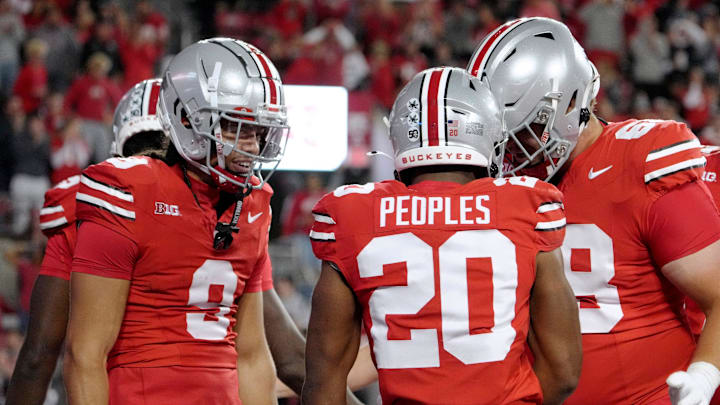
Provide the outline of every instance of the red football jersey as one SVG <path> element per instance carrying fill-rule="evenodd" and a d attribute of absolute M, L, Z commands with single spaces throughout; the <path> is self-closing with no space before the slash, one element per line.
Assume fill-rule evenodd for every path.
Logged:
<path fill-rule="evenodd" d="M 117 340 L 108 357 L 108 368 L 121 366 L 142 367 L 177 366 L 236 368 L 236 361 L 234 324 L 237 298 L 244 293 L 262 291 L 262 276 L 270 267 L 267 245 L 271 216 L 269 202 L 272 192 L 269 185 L 254 191 L 244 200 L 233 243 L 227 251 L 213 249 L 214 230 L 218 220 L 214 205 L 219 191 L 193 179 L 193 192 L 184 181 L 179 165 L 169 167 L 162 161 L 145 157 L 111 158 L 86 169 L 82 174 L 77 195 L 77 220 L 94 222 L 127 238 L 136 244 L 138 254 L 130 280 L 130 287 L 125 314 Z M 229 223 L 234 210 L 234 203 L 221 215 L 221 221 Z M 95 274 L 114 277 L 99 268 Z M 82 267 L 83 272 L 94 272 Z M 73 262 L 73 271 L 78 270 Z"/>
<path fill-rule="evenodd" d="M 325 196 L 313 209 L 315 220 L 310 235 L 317 258 L 335 263 L 354 292 L 362 308 L 364 328 L 368 331 L 374 361 L 378 369 L 382 403 L 467 404 L 497 404 L 542 403 L 542 392 L 524 348 L 529 325 L 529 297 L 535 277 L 535 259 L 538 252 L 557 249 L 563 241 L 565 222 L 561 194 L 554 186 L 533 178 L 518 177 L 507 179 L 480 179 L 467 184 L 424 182 L 408 187 L 397 181 L 344 186 Z"/>
<path fill-rule="evenodd" d="M 667 396 L 668 392 L 665 380 L 670 373 L 686 368 L 695 345 L 682 315 L 683 295 L 661 274 L 660 267 L 674 258 L 663 257 L 666 252 L 651 252 L 650 241 L 675 236 L 652 234 L 648 218 L 654 202 L 673 188 L 700 179 L 705 162 L 697 138 L 682 124 L 670 121 L 648 120 L 629 120 L 607 125 L 598 139 L 572 162 L 558 186 L 565 196 L 567 223 L 567 236 L 562 248 L 567 277 L 578 299 L 583 341 L 583 366 L 579 386 L 566 404 L 646 404 Z M 712 242 L 691 240 L 671 240 L 686 252 L 696 251 Z"/>
<path fill-rule="evenodd" d="M 40 213 L 39 221 L 42 232 L 49 238 L 66 238 L 63 244 L 69 248 L 64 251 L 63 257 L 48 257 L 48 252 L 38 274 L 61 278 L 69 281 L 71 270 L 69 264 L 71 263 L 73 250 L 77 236 L 75 220 L 75 195 L 79 187 L 80 176 L 76 175 L 61 181 L 45 193 L 45 201 Z"/>
<path fill-rule="evenodd" d="M 718 179 L 718 173 L 720 173 L 720 147 L 716 146 L 703 146 L 701 151 L 707 162 L 702 178 L 712 195 L 715 202 L 716 206 L 720 206 L 720 182 Z M 689 324 L 694 335 L 699 335 L 703 330 L 705 322 L 705 315 L 698 305 L 690 299 L 686 297 L 686 310 Z"/>

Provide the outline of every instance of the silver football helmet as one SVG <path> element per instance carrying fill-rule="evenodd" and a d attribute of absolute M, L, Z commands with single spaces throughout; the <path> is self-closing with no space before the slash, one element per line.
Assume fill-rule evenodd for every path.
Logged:
<path fill-rule="evenodd" d="M 111 148 L 111 154 L 117 156 L 124 156 L 123 149 L 125 142 L 133 136 L 139 133 L 149 131 L 163 131 L 162 125 L 157 114 L 157 107 L 161 84 L 161 79 L 149 79 L 141 82 L 132 87 L 122 98 L 115 109 L 112 127 L 114 138 Z"/>
<path fill-rule="evenodd" d="M 159 107 L 162 123 L 179 153 L 184 159 L 203 172 L 213 177 L 218 187 L 232 191 L 255 189 L 261 188 L 280 162 L 287 137 L 288 129 L 284 93 L 278 71 L 266 55 L 252 45 L 238 40 L 227 38 L 213 38 L 200 41 L 184 49 L 172 59 L 163 76 Z M 259 154 L 252 154 L 241 149 L 238 144 L 245 124 L 256 128 L 260 149 Z M 251 160 L 250 166 L 246 174 L 235 174 L 227 170 L 225 159 L 234 151 Z M 235 132 L 234 141 L 223 138 L 221 126 Z M 264 178 L 260 170 L 270 170 Z M 212 161 L 214 151 L 217 157 L 217 163 Z"/>
<path fill-rule="evenodd" d="M 419 73 L 401 90 L 394 103 L 389 119 L 390 135 L 395 157 L 395 167 L 398 172 L 409 168 L 436 165 L 464 165 L 486 167 L 491 176 L 500 176 L 505 143 L 507 138 L 502 126 L 500 110 L 486 83 L 459 68 L 441 67 L 428 69 Z"/>
<path fill-rule="evenodd" d="M 487 80 L 490 88 L 503 109 L 503 118 L 509 132 L 509 149 L 517 150 L 508 163 L 508 175 L 526 174 L 549 180 L 568 159 L 590 117 L 589 104 L 597 94 L 600 85 L 598 72 L 581 47 L 564 24 L 549 18 L 533 17 L 509 21 L 488 35 L 476 49 L 466 69 L 473 75 Z"/>

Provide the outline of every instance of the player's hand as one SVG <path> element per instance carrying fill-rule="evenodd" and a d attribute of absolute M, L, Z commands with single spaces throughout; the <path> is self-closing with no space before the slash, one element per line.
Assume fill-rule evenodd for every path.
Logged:
<path fill-rule="evenodd" d="M 705 398 L 703 390 L 699 386 L 699 382 L 694 380 L 690 374 L 684 371 L 679 371 L 672 374 L 667 378 L 666 383 L 668 384 L 672 405 L 704 405 L 709 404 L 710 398 Z"/>
<path fill-rule="evenodd" d="M 696 362 L 691 364 L 687 371 L 679 371 L 670 375 L 666 381 L 669 387 L 670 398 L 673 405 L 708 405 L 720 381 L 720 371 L 711 364 L 704 362 Z"/>

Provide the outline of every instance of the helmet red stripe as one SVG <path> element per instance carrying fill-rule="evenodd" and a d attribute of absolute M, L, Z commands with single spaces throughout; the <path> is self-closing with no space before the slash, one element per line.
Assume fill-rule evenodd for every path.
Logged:
<path fill-rule="evenodd" d="M 277 96 L 278 92 L 277 89 L 277 85 L 273 79 L 268 77 L 267 81 L 269 85 L 270 91 L 270 104 L 278 104 Z"/>
<path fill-rule="evenodd" d="M 427 117 L 428 115 L 428 146 L 439 146 L 439 131 L 438 112 L 439 86 L 441 77 L 443 73 L 443 69 L 433 70 L 431 74 L 428 92 L 427 94 L 428 110 Z"/>
<path fill-rule="evenodd" d="M 270 91 L 270 104 L 277 104 L 277 86 L 272 77 L 272 71 L 265 57 L 262 53 L 256 53 L 257 58 L 260 62 L 261 65 L 264 72 L 263 75 L 267 80 Z"/>
<path fill-rule="evenodd" d="M 148 115 L 155 115 L 157 107 L 159 94 L 161 86 L 159 81 L 151 83 L 151 91 L 148 103 L 147 109 Z"/>
<path fill-rule="evenodd" d="M 486 54 L 493 48 L 500 37 L 513 26 L 525 20 L 526 19 L 516 19 L 516 20 L 508 22 L 495 31 L 485 42 L 483 47 L 477 55 L 472 63 L 472 67 L 469 71 L 472 75 L 477 77 L 483 60 Z"/>

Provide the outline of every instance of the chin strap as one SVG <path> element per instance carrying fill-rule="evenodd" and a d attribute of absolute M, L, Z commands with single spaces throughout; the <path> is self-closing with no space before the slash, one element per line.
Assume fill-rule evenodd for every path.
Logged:
<path fill-rule="evenodd" d="M 248 196 L 252 192 L 252 188 L 248 188 L 239 194 L 238 199 L 236 202 L 232 218 L 230 223 L 225 223 L 218 221 L 215 228 L 213 244 L 214 249 L 219 250 L 225 250 L 229 248 L 233 240 L 233 233 L 237 233 L 239 230 L 237 226 L 242 208 L 244 198 Z"/>
<path fill-rule="evenodd" d="M 597 71 L 593 63 L 589 61 L 593 77 L 586 86 L 581 106 L 579 118 L 579 127 L 578 134 L 582 133 L 590 119 L 591 114 L 589 108 L 592 98 L 596 97 L 599 91 L 600 81 L 599 73 Z"/>
<path fill-rule="evenodd" d="M 215 171 L 219 172 L 224 176 L 230 178 L 237 180 L 239 182 L 243 182 L 237 176 L 226 170 L 218 166 L 213 167 L 214 171 L 211 171 L 211 175 L 217 187 L 222 191 L 232 194 L 236 194 L 240 191 L 242 187 L 228 180 L 217 173 Z M 250 183 L 247 177 L 245 177 L 246 185 Z"/>

